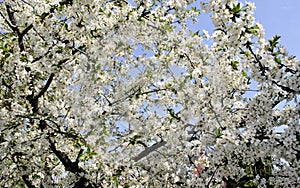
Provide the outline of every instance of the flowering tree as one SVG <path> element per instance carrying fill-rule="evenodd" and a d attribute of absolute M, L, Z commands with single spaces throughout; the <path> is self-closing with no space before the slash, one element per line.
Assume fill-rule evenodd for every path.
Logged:
<path fill-rule="evenodd" d="M 284 47 L 280 46 L 278 36 L 265 41 L 263 27 L 253 18 L 254 4 L 249 2 L 244 4 L 235 0 L 217 0 L 203 1 L 183 0 L 132 1 L 112 0 L 13 0 L 3 0 L 0 4 L 0 60 L 1 96 L 0 130 L 1 170 L 0 183 L 1 187 L 147 187 L 268 187 L 299 186 L 300 161 L 299 94 L 300 65 L 298 60 L 287 53 Z M 198 20 L 199 15 L 205 12 L 210 15 L 215 28 L 211 34 L 201 28 L 197 32 L 189 31 L 189 24 Z"/>

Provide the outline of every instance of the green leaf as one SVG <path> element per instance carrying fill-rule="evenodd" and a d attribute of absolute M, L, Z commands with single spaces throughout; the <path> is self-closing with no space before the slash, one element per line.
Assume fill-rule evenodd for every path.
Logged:
<path fill-rule="evenodd" d="M 5 60 L 6 59 L 11 55 L 8 53 L 6 53 L 4 56 Z"/>
<path fill-rule="evenodd" d="M 278 44 L 279 42 L 279 40 L 281 37 L 277 35 L 275 35 L 272 39 L 268 40 L 269 42 L 270 47 L 273 52 L 273 50 Z"/>
<path fill-rule="evenodd" d="M 216 138 L 219 138 L 223 135 L 221 129 L 217 129 L 216 128 L 215 133 Z"/>
<path fill-rule="evenodd" d="M 234 70 L 238 70 L 238 66 L 239 62 L 237 61 L 233 61 L 231 62 L 231 66 Z"/>
<path fill-rule="evenodd" d="M 247 57 L 250 57 L 251 55 L 249 51 L 245 51 L 241 53 L 243 54 Z"/>
<path fill-rule="evenodd" d="M 251 27 L 249 28 L 251 29 L 258 29 L 260 28 L 256 25 Z"/>
<path fill-rule="evenodd" d="M 172 84 L 169 83 L 165 85 L 166 89 L 171 89 L 172 85 Z"/>
<path fill-rule="evenodd" d="M 259 27 L 256 25 L 248 28 L 246 28 L 246 33 L 254 34 L 258 32 L 256 31 L 259 30 Z"/>
<path fill-rule="evenodd" d="M 134 135 L 133 139 L 134 138 L 136 140 L 142 137 L 141 135 Z"/>
<path fill-rule="evenodd" d="M 65 5 L 61 5 L 58 7 L 58 11 L 61 12 L 65 7 Z"/>
<path fill-rule="evenodd" d="M 274 58 L 275 62 L 280 64 L 281 62 L 281 61 L 280 57 L 276 57 Z"/>
<path fill-rule="evenodd" d="M 108 133 L 108 127 L 104 124 L 103 123 L 102 133 L 105 135 Z"/>
<path fill-rule="evenodd" d="M 22 62 L 26 62 L 27 60 L 27 56 L 25 54 L 20 56 L 20 61 Z"/>
<path fill-rule="evenodd" d="M 173 31 L 173 26 L 172 25 L 166 24 L 163 28 L 163 30 L 169 32 Z"/>
<path fill-rule="evenodd" d="M 240 4 L 241 5 L 239 2 L 238 4 L 234 5 L 233 6 L 232 11 L 235 15 L 236 14 L 242 11 L 241 8 Z"/>

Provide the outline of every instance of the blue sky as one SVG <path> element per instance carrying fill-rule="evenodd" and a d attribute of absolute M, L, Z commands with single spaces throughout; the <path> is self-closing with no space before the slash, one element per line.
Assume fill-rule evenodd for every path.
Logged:
<path fill-rule="evenodd" d="M 277 35 L 281 36 L 280 43 L 286 47 L 288 52 L 292 55 L 296 55 L 299 60 L 300 58 L 300 35 L 298 34 L 300 29 L 300 0 L 247 0 L 250 2 L 254 2 L 256 7 L 255 13 L 254 15 L 257 21 L 258 21 L 264 26 L 266 39 L 272 38 L 272 36 Z M 211 20 L 207 14 L 203 13 L 200 17 L 200 21 L 196 27 L 190 28 L 195 31 L 199 29 L 200 26 L 201 29 L 205 29 L 211 32 L 212 30 Z M 197 2 L 192 6 L 199 6 Z M 245 0 L 240 0 L 241 2 L 245 2 Z"/>
<path fill-rule="evenodd" d="M 266 35 L 266 38 L 270 38 L 275 35 L 281 35 L 281 43 L 286 47 L 288 52 L 292 55 L 296 55 L 299 60 L 300 58 L 300 37 L 299 33 L 300 27 L 300 0 L 252 0 L 256 6 L 255 17 L 264 27 Z"/>
<path fill-rule="evenodd" d="M 299 60 L 300 58 L 300 34 L 298 34 L 300 29 L 300 0 L 238 0 L 242 2 L 248 1 L 253 3 L 254 1 L 256 8 L 254 17 L 264 26 L 265 32 L 265 37 L 268 39 L 272 38 L 272 36 L 277 35 L 281 36 L 281 44 L 285 46 L 290 55 L 296 55 Z M 211 21 L 208 15 L 202 14 L 200 18 L 200 21 L 197 25 L 200 27 L 190 28 L 195 31 L 199 29 L 205 29 L 209 31 L 211 28 Z M 198 1 L 192 5 L 195 6 L 199 6 L 199 1 Z"/>

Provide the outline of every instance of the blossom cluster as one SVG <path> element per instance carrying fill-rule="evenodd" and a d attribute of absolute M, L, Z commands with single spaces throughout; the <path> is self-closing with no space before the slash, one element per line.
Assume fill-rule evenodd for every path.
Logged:
<path fill-rule="evenodd" d="M 279 44 L 279 35 L 265 40 L 263 27 L 253 16 L 255 5 L 250 2 L 243 3 L 236 0 L 163 0 L 158 1 L 92 0 L 14 0 L 2 0 L 0 4 L 0 148 L 2 154 L 0 158 L 0 187 L 149 187 L 299 187 L 300 145 L 300 84 L 300 64 L 296 57 L 289 55 L 285 48 Z M 210 33 L 197 24 L 198 31 L 191 31 L 189 24 L 197 22 L 201 14 L 209 14 L 215 29 Z"/>

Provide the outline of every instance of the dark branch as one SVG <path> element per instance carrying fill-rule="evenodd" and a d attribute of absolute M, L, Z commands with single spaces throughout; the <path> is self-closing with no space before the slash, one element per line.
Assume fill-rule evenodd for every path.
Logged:
<path fill-rule="evenodd" d="M 131 94 L 129 94 L 126 96 L 122 98 L 112 102 L 111 103 L 105 95 L 103 95 L 108 102 L 109 104 L 109 106 L 115 105 L 115 104 L 125 100 L 134 96 L 136 97 L 147 94 L 154 93 L 158 93 L 159 91 L 163 91 L 167 90 L 167 88 L 157 89 L 152 90 L 143 92 L 139 91 L 141 90 L 141 87 L 136 88 L 135 90 L 133 90 Z"/>
<path fill-rule="evenodd" d="M 22 175 L 22 179 L 28 188 L 37 188 L 33 185 L 32 184 L 28 179 L 30 177 L 27 175 Z"/>
<path fill-rule="evenodd" d="M 8 90 L 9 88 L 9 92 L 10 90 L 11 92 L 12 84 L 7 84 L 4 79 L 3 77 L 2 79 L 2 83 Z"/>
<path fill-rule="evenodd" d="M 284 67 L 286 72 L 291 72 L 289 73 L 296 74 L 297 72 L 297 71 L 290 68 L 286 65 L 282 63 L 278 62 L 277 63 L 282 67 Z"/>
<path fill-rule="evenodd" d="M 18 30 L 18 40 L 20 51 L 24 51 L 25 49 L 24 43 L 23 42 L 23 38 L 29 31 L 29 30 L 33 28 L 33 24 L 30 24 L 29 26 L 24 29 L 20 34 L 19 29 Z"/>
<path fill-rule="evenodd" d="M 92 188 L 96 187 L 96 186 L 92 184 L 89 180 L 84 177 L 82 177 L 79 179 L 80 180 L 76 182 L 73 188 Z"/>
<path fill-rule="evenodd" d="M 18 35 L 18 42 L 21 53 L 23 51 L 25 51 L 25 47 L 23 43 L 23 37 L 20 36 L 22 35 Z"/>
<path fill-rule="evenodd" d="M 63 1 L 62 1 L 58 4 L 63 5 L 72 5 L 73 4 L 73 0 L 65 0 Z"/>
<path fill-rule="evenodd" d="M 162 89 L 155 89 L 150 91 L 142 92 L 135 95 L 143 95 L 152 93 L 156 93 L 160 91 L 164 91 L 168 89 L 164 88 Z"/>
<path fill-rule="evenodd" d="M 69 171 L 73 173 L 78 173 L 84 171 L 78 165 L 79 159 L 74 162 L 72 162 L 68 155 L 63 152 L 62 152 L 58 150 L 57 149 L 53 140 L 52 139 L 52 138 L 47 139 L 49 140 L 50 144 L 50 148 L 52 151 L 59 159 L 62 163 L 65 168 L 66 171 Z M 84 152 L 80 150 L 79 155 L 81 155 L 80 153 Z"/>
<path fill-rule="evenodd" d="M 214 176 L 220 166 L 216 166 L 216 168 L 213 173 L 207 185 L 205 186 L 208 187 L 209 187 L 210 183 L 211 183 Z"/>
<path fill-rule="evenodd" d="M 36 113 L 38 110 L 38 98 L 35 98 L 33 94 L 29 94 L 31 95 L 27 95 L 26 98 L 29 102 L 31 105 L 33 109 L 33 113 Z"/>
<path fill-rule="evenodd" d="M 49 54 L 50 50 L 50 47 L 47 52 L 43 55 L 37 57 L 33 59 L 34 60 L 30 63 L 34 63 L 40 60 L 48 54 Z"/>
<path fill-rule="evenodd" d="M 283 90 L 289 93 L 295 93 L 296 91 L 288 87 L 282 85 L 275 81 L 273 81 L 274 84 L 279 87 Z"/>
<path fill-rule="evenodd" d="M 5 20 L 6 22 L 9 26 L 18 36 L 18 41 L 19 47 L 21 52 L 25 50 L 25 47 L 23 43 L 23 38 L 29 31 L 29 30 L 33 28 L 33 24 L 31 24 L 25 28 L 21 33 L 19 29 L 17 26 L 17 22 L 14 16 L 14 12 L 11 10 L 11 6 L 10 5 L 6 5 L 6 8 L 9 19 L 9 22 L 1 13 L 1 15 Z"/>
<path fill-rule="evenodd" d="M 33 27 L 33 24 L 31 24 L 25 28 L 20 34 L 21 38 L 22 37 L 28 33 L 30 29 L 34 28 Z"/>
<path fill-rule="evenodd" d="M 83 170 L 83 169 L 78 166 L 79 160 L 80 157 L 84 150 L 82 148 L 79 152 L 75 161 L 73 163 L 66 153 L 63 152 L 58 150 L 55 145 L 54 140 L 53 142 L 52 138 L 48 138 L 50 144 L 50 148 L 52 151 L 59 159 L 65 168 L 66 171 L 69 171 L 75 174 L 77 174 L 84 171 Z M 92 188 L 96 187 L 93 182 L 83 176 L 81 177 L 80 177 L 79 181 L 76 182 L 74 188 Z"/>
<path fill-rule="evenodd" d="M 31 93 L 33 94 L 28 95 L 26 98 L 29 102 L 31 105 L 33 109 L 33 111 L 34 113 L 38 111 L 38 101 L 41 96 L 46 92 L 50 85 L 53 79 L 54 75 L 54 73 L 51 73 L 50 76 L 45 85 L 42 89 L 37 96 L 34 96 L 34 92 Z M 32 91 L 34 91 L 33 89 L 32 87 Z"/>
<path fill-rule="evenodd" d="M 15 25 L 17 24 L 16 21 L 15 16 L 14 18 L 14 13 L 15 12 L 11 11 L 11 7 L 10 5 L 6 5 L 6 7 L 7 13 L 9 17 L 10 23 L 8 23 L 10 26 L 14 31 L 18 30 L 17 26 Z"/>
<path fill-rule="evenodd" d="M 54 73 L 51 73 L 48 80 L 47 81 L 44 87 L 43 88 L 35 98 L 37 98 L 37 99 L 43 95 L 48 89 L 53 79 L 54 75 Z"/>
<path fill-rule="evenodd" d="M 84 150 L 82 149 L 80 149 L 80 150 L 75 161 L 75 163 L 77 163 L 78 165 L 80 158 L 80 157 L 82 154 Z"/>
<path fill-rule="evenodd" d="M 192 68 L 195 69 L 195 65 L 194 64 L 190 58 L 186 53 L 184 53 L 184 57 L 185 55 L 186 57 L 190 63 Z"/>
<path fill-rule="evenodd" d="M 247 41 L 245 45 L 246 45 L 246 49 L 247 47 L 251 53 L 254 57 L 255 58 L 255 62 L 259 64 L 260 71 L 262 71 L 262 75 L 265 76 L 266 70 L 268 70 L 268 68 L 264 66 L 263 65 L 257 56 L 252 49 L 251 44 L 251 42 Z"/>
<path fill-rule="evenodd" d="M 46 12 L 41 15 L 41 17 L 42 23 L 44 21 L 46 17 L 48 17 L 51 13 L 55 13 L 53 12 L 59 7 L 56 5 L 54 6 L 52 6 L 49 11 L 50 12 Z M 60 7 L 61 6 L 66 5 L 71 5 L 73 4 L 73 0 L 66 0 L 59 2 Z"/>

